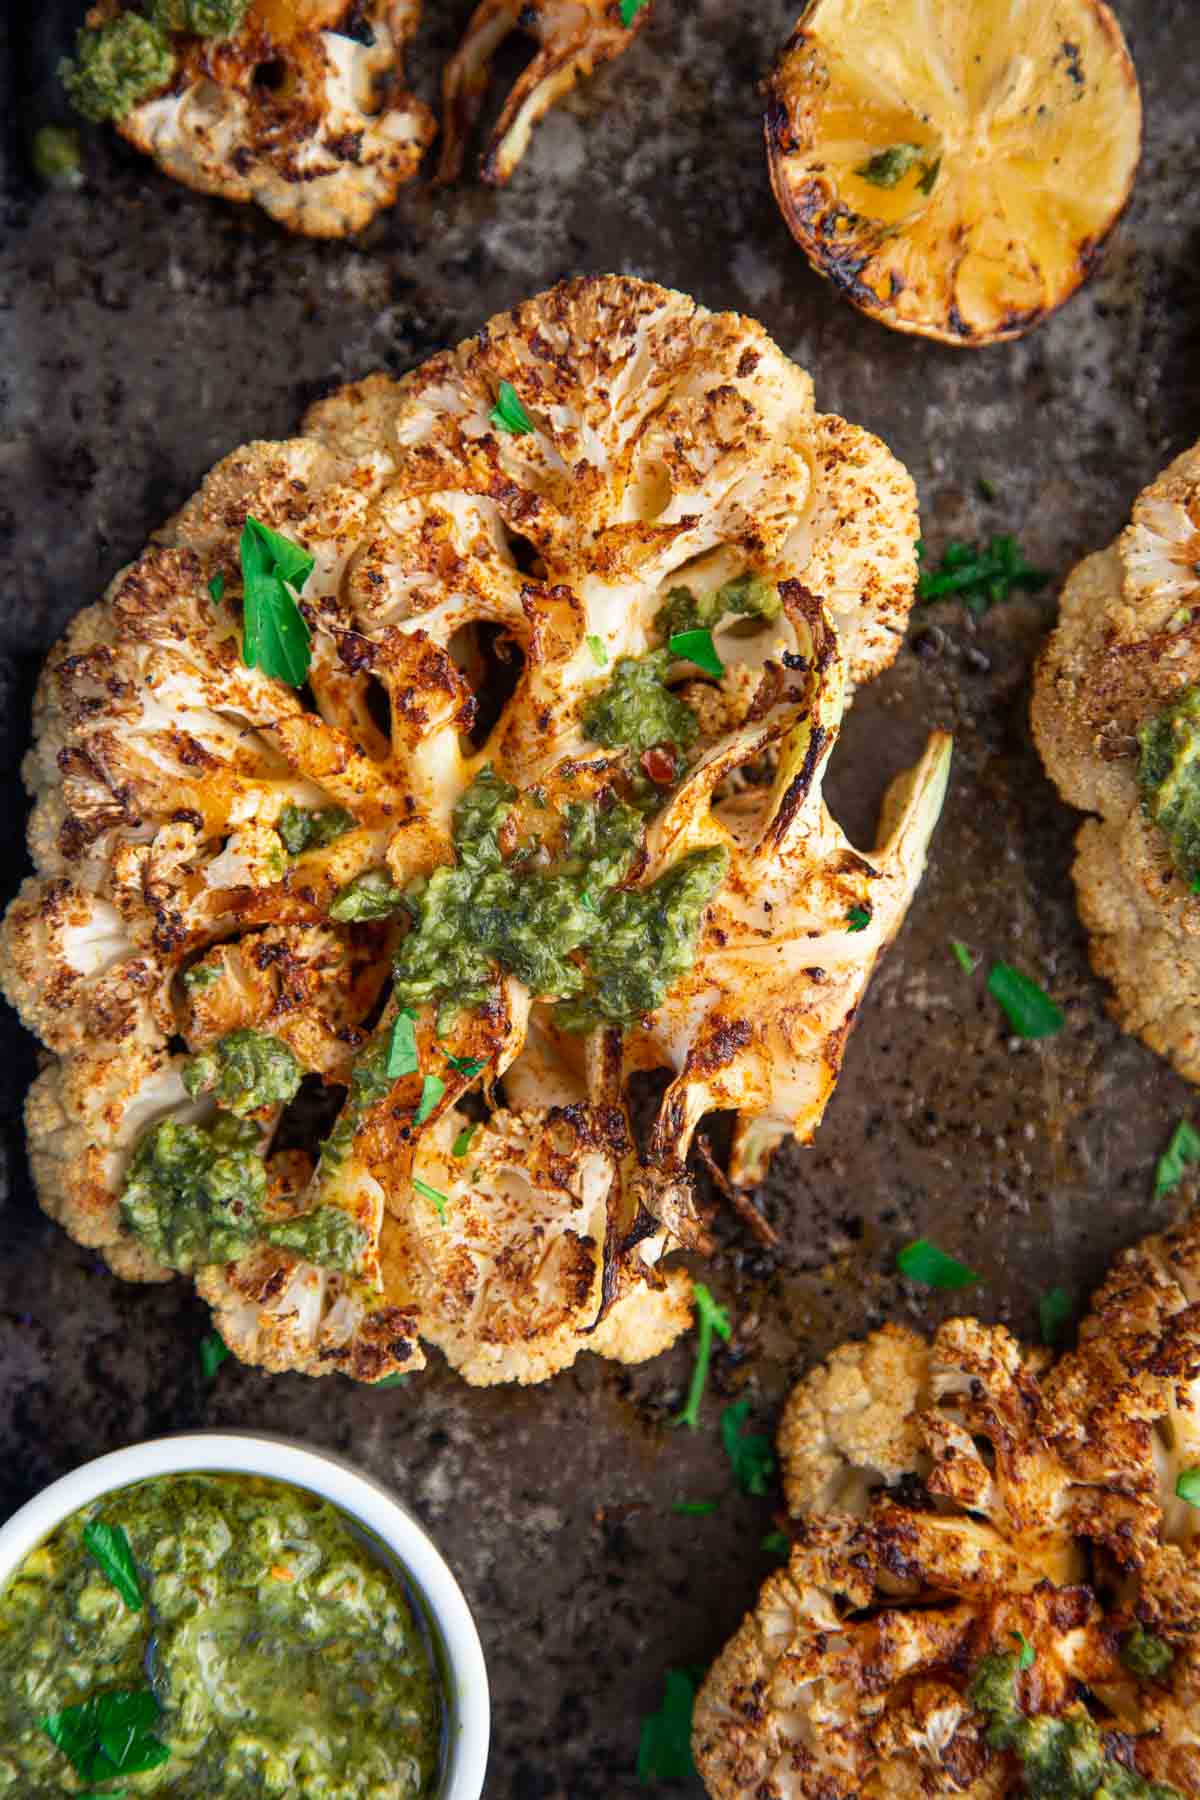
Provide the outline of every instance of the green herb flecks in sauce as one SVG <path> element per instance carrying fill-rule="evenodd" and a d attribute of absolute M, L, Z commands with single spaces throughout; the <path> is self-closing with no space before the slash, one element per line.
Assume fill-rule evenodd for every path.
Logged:
<path fill-rule="evenodd" d="M 392 1031 L 388 1029 L 379 1034 L 360 1052 L 354 1064 L 349 1093 L 332 1131 L 321 1147 L 318 1175 L 326 1176 L 334 1172 L 343 1160 L 366 1114 L 391 1091 L 392 1081 L 388 1068 Z"/>
<path fill-rule="evenodd" d="M 324 848 L 354 826 L 353 816 L 341 807 L 333 806 L 317 809 L 299 807 L 289 803 L 280 812 L 275 827 L 290 855 L 297 856 L 308 850 Z"/>
<path fill-rule="evenodd" d="M 928 147 L 910 142 L 900 142 L 874 154 L 865 163 L 855 167 L 854 173 L 864 180 L 878 187 L 890 189 L 896 187 L 914 166 L 920 165 L 924 179 L 932 166 L 936 177 L 936 167 L 926 155 Z"/>
<path fill-rule="evenodd" d="M 1033 1800 L 1182 1800 L 1176 1788 L 1153 1783 L 1107 1756 L 1100 1730 L 1081 1705 L 1059 1716 L 1024 1714 L 1018 1704 L 1019 1654 L 997 1652 L 983 1658 L 968 1689 L 969 1702 L 988 1718 L 987 1741 L 995 1749 L 1012 1752 L 1023 1762 L 1026 1791 Z"/>
<path fill-rule="evenodd" d="M 154 22 L 167 31 L 210 37 L 228 36 L 239 30 L 249 9 L 250 0 L 151 0 L 147 10 Z"/>
<path fill-rule="evenodd" d="M 60 1800 L 133 1775 L 125 1791 L 189 1800 L 235 1800 L 247 1795 L 422 1800 L 438 1791 L 442 1703 L 431 1659 L 399 1578 L 360 1543 L 333 1508 L 309 1493 L 256 1477 L 181 1475 L 144 1482 L 110 1495 L 73 1516 L 27 1557 L 0 1594 L 0 1794 L 18 1800 Z M 97 1520 L 122 1529 L 131 1545 L 147 1607 L 130 1612 L 83 1546 L 83 1528 Z"/>
<path fill-rule="evenodd" d="M 699 597 L 690 587 L 682 586 L 671 589 L 655 620 L 655 627 L 665 639 L 696 629 L 711 629 L 730 614 L 757 617 L 769 622 L 779 618 L 782 608 L 776 585 L 748 572 Z"/>
<path fill-rule="evenodd" d="M 1166 1676 L 1175 1661 L 1175 1651 L 1167 1640 L 1147 1631 L 1141 1624 L 1136 1624 L 1121 1642 L 1120 1655 L 1122 1663 L 1141 1680 L 1155 1680 Z"/>
<path fill-rule="evenodd" d="M 336 896 L 329 909 L 329 917 L 340 923 L 364 922 L 389 917 L 404 909 L 404 892 L 393 884 L 386 870 L 382 868 L 372 868 L 364 871 L 347 883 Z"/>
<path fill-rule="evenodd" d="M 1175 867 L 1189 884 L 1200 874 L 1200 685 L 1185 690 L 1176 701 L 1139 729 L 1138 782 L 1146 815 L 1163 832 Z"/>
<path fill-rule="evenodd" d="M 78 132 L 70 128 L 49 124 L 39 128 L 33 138 L 31 146 L 31 159 L 36 175 L 49 187 L 66 190 L 82 187 L 84 180 L 81 145 Z"/>
<path fill-rule="evenodd" d="M 121 120 L 139 102 L 166 85 L 175 73 L 176 59 L 167 35 L 157 24 L 133 11 L 126 11 L 95 29 L 84 27 L 77 33 L 74 59 L 62 59 L 58 72 L 73 107 L 84 117 L 95 123 Z"/>
<path fill-rule="evenodd" d="M 669 651 L 661 648 L 641 657 L 619 657 L 607 685 L 585 706 L 580 720 L 586 738 L 606 748 L 627 748 L 637 754 L 667 743 L 677 750 L 686 750 L 696 741 L 700 725 L 693 710 L 668 687 L 666 679 L 674 660 Z"/>
<path fill-rule="evenodd" d="M 261 1108 L 286 1104 L 296 1095 L 304 1070 L 292 1051 L 282 1039 L 248 1028 L 240 1028 L 227 1034 L 189 1059 L 181 1075 L 186 1089 L 192 1097 L 211 1092 L 219 1106 L 243 1118 Z"/>
<path fill-rule="evenodd" d="M 601 1020 L 625 1022 L 659 1006 L 670 984 L 692 965 L 703 910 L 724 873 L 727 858 L 722 850 L 694 851 L 646 888 L 623 890 L 618 886 L 632 871 L 642 840 L 642 817 L 624 802 L 568 802 L 560 814 L 537 811 L 537 822 L 557 846 L 517 842 L 531 803 L 485 767 L 459 801 L 452 825 L 457 861 L 412 886 L 404 897 L 416 923 L 395 954 L 393 994 L 402 1007 L 438 1004 L 438 1028 L 443 1031 L 458 1010 L 484 1004 L 500 970 L 514 975 L 541 998 L 558 1002 L 556 1017 L 567 1029 L 587 1029 Z"/>

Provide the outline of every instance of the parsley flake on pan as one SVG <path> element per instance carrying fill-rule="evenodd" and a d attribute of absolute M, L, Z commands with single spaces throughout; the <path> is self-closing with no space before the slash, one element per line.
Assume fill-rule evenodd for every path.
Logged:
<path fill-rule="evenodd" d="M 975 617 L 986 613 L 991 606 L 1007 600 L 1015 589 L 1037 591 L 1051 580 L 1050 573 L 1028 563 L 1011 533 L 992 536 L 986 545 L 974 545 L 958 540 L 949 540 L 937 569 L 922 569 L 918 579 L 917 600 L 928 602 L 958 596 Z M 918 557 L 923 561 L 923 547 L 918 545 Z"/>
<path fill-rule="evenodd" d="M 973 1285 L 981 1278 L 966 1265 L 943 1251 L 926 1238 L 921 1237 L 908 1244 L 897 1254 L 896 1263 L 899 1271 L 909 1279 L 927 1286 L 951 1290 Z"/>
<path fill-rule="evenodd" d="M 1033 1040 L 1043 1039 L 1057 1034 L 1064 1024 L 1064 1014 L 1038 984 L 1007 963 L 999 961 L 992 965 L 986 984 L 987 990 L 1002 1008 L 1014 1035 Z"/>
<path fill-rule="evenodd" d="M 693 1295 L 696 1309 L 698 1336 L 695 1362 L 684 1409 L 670 1422 L 676 1425 L 686 1425 L 689 1430 L 698 1429 L 700 1405 L 706 1385 L 715 1334 L 727 1342 L 731 1341 L 732 1329 L 727 1310 L 716 1302 L 706 1285 L 693 1281 Z"/>

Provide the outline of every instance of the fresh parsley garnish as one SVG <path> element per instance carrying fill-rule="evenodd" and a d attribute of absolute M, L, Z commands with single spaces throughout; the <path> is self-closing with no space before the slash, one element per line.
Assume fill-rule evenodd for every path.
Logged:
<path fill-rule="evenodd" d="M 981 1278 L 965 1264 L 944 1252 L 926 1238 L 921 1237 L 908 1244 L 897 1254 L 896 1263 L 899 1271 L 911 1280 L 932 1287 L 951 1290 L 969 1286 L 978 1282 Z"/>
<path fill-rule="evenodd" d="M 112 1526 L 99 1518 L 88 1522 L 83 1528 L 82 1539 L 85 1548 L 96 1562 L 110 1585 L 114 1587 L 130 1610 L 136 1612 L 142 1609 L 143 1599 L 137 1570 L 128 1536 L 121 1525 Z"/>
<path fill-rule="evenodd" d="M 396 1371 L 370 1384 L 375 1388 L 384 1389 L 397 1387 L 408 1379 L 407 1373 L 400 1371 Z"/>
<path fill-rule="evenodd" d="M 1180 1182 L 1187 1167 L 1200 1160 L 1200 1135 L 1187 1120 L 1182 1120 L 1176 1125 L 1166 1150 L 1157 1162 L 1153 1197 L 1160 1199 L 1172 1191 Z"/>
<path fill-rule="evenodd" d="M 698 1337 L 695 1362 L 684 1409 L 670 1422 L 675 1425 L 686 1425 L 689 1430 L 698 1429 L 700 1404 L 705 1389 L 711 1358 L 714 1333 L 727 1342 L 732 1338 L 732 1329 L 727 1310 L 715 1301 L 709 1289 L 703 1283 L 693 1282 L 693 1294 L 697 1317 Z"/>
<path fill-rule="evenodd" d="M 922 570 L 918 578 L 917 595 L 919 600 L 931 602 L 958 594 L 972 615 L 981 616 L 993 605 L 1007 600 L 1015 589 L 1037 591 L 1051 579 L 1050 571 L 1041 570 L 1028 563 L 1012 534 L 1000 534 L 992 537 L 984 547 L 950 539 L 937 569 Z M 919 558 L 923 556 L 923 546 L 918 546 Z"/>
<path fill-rule="evenodd" d="M 207 1334 L 200 1342 L 198 1353 L 202 1377 L 207 1384 L 214 1379 L 219 1367 L 232 1353 L 218 1332 L 214 1331 Z"/>
<path fill-rule="evenodd" d="M 865 163 L 856 167 L 853 173 L 874 185 L 887 189 L 894 188 L 915 165 L 920 165 L 922 172 L 920 191 L 927 194 L 932 191 L 941 162 L 941 156 L 932 161 L 926 157 L 927 146 L 911 143 L 898 143 L 876 153 Z"/>
<path fill-rule="evenodd" d="M 870 908 L 862 905 L 857 905 L 850 908 L 846 914 L 847 930 L 852 933 L 862 932 L 870 924 L 872 913 Z"/>
<path fill-rule="evenodd" d="M 305 550 L 248 515 L 240 539 L 244 615 L 242 652 L 245 665 L 299 688 L 307 678 L 311 654 L 311 634 L 295 599 L 312 573 L 316 560 Z"/>
<path fill-rule="evenodd" d="M 497 401 L 489 414 L 489 420 L 495 429 L 510 435 L 523 435 L 531 433 L 534 428 L 533 423 L 522 404 L 511 382 L 502 379 L 499 384 Z"/>
<path fill-rule="evenodd" d="M 951 939 L 950 944 L 951 951 L 963 972 L 969 976 L 975 974 L 976 962 L 968 948 L 961 940 Z"/>
<path fill-rule="evenodd" d="M 1025 1671 L 1032 1667 L 1036 1659 L 1036 1653 L 1033 1646 L 1021 1631 L 1014 1631 L 1011 1635 L 1018 1648 L 1017 1666 L 1019 1670 Z"/>
<path fill-rule="evenodd" d="M 791 1540 L 787 1533 L 782 1530 L 777 1529 L 763 1536 L 760 1541 L 760 1548 L 763 1552 L 788 1558 L 790 1556 Z"/>
<path fill-rule="evenodd" d="M 1065 1015 L 1037 983 L 1007 963 L 999 961 L 992 965 L 986 983 L 987 990 L 1003 1009 L 1014 1035 L 1036 1041 L 1052 1036 L 1062 1029 Z"/>
<path fill-rule="evenodd" d="M 743 1399 L 723 1409 L 720 1424 L 722 1442 L 730 1462 L 735 1482 L 742 1492 L 761 1497 L 768 1493 L 771 1478 L 775 1472 L 776 1462 L 768 1437 L 762 1434 L 746 1432 L 744 1428 L 750 1409 L 750 1399 Z"/>
<path fill-rule="evenodd" d="M 452 1155 L 458 1158 L 465 1157 L 478 1127 L 475 1122 L 464 1127 L 457 1135 L 452 1146 Z"/>
<path fill-rule="evenodd" d="M 433 1205 L 443 1223 L 447 1223 L 447 1196 L 422 1180 L 414 1176 L 411 1181 L 414 1190 Z"/>
<path fill-rule="evenodd" d="M 488 1065 L 485 1058 L 461 1058 L 449 1053 L 444 1053 L 447 1061 L 453 1069 L 467 1080 L 472 1080 Z"/>
<path fill-rule="evenodd" d="M 1177 1497 L 1194 1507 L 1200 1507 L 1200 1467 L 1191 1467 L 1180 1472 L 1176 1480 L 1175 1491 Z"/>
<path fill-rule="evenodd" d="M 595 634 L 587 634 L 586 642 L 594 663 L 599 667 L 606 667 L 609 659 L 607 649 L 603 638 Z"/>
<path fill-rule="evenodd" d="M 1076 1302 L 1070 1291 L 1060 1285 L 1049 1290 L 1040 1297 L 1038 1305 L 1040 1333 L 1042 1341 L 1047 1347 L 1053 1347 L 1061 1341 L 1074 1315 Z"/>
<path fill-rule="evenodd" d="M 694 1779 L 696 1774 L 691 1753 L 692 1717 L 698 1683 L 689 1671 L 671 1668 L 665 1675 L 663 1700 L 658 1710 L 642 1718 L 637 1763 L 637 1779 L 644 1786 L 658 1782 L 679 1782 Z"/>
<path fill-rule="evenodd" d="M 977 489 L 981 499 L 987 503 L 993 503 L 997 497 L 997 491 L 995 485 L 987 477 L 980 475 L 977 479 Z"/>
<path fill-rule="evenodd" d="M 648 2 L 648 0 L 619 0 L 619 12 L 623 26 L 627 29 L 632 25 L 634 19 L 637 15 Z"/>
<path fill-rule="evenodd" d="M 725 666 L 716 650 L 711 629 L 701 628 L 680 632 L 670 636 L 668 648 L 672 656 L 691 662 L 697 667 L 716 678 L 721 678 L 725 672 Z"/>
<path fill-rule="evenodd" d="M 445 1083 L 435 1075 L 428 1074 L 424 1077 L 419 1103 L 414 1119 L 414 1124 L 419 1126 L 427 1120 L 445 1092 Z"/>
<path fill-rule="evenodd" d="M 214 603 L 219 603 L 223 598 L 225 590 L 225 575 L 219 570 L 208 582 L 208 591 Z"/>
<path fill-rule="evenodd" d="M 699 1517 L 711 1515 L 717 1511 L 719 1506 L 719 1501 L 715 1499 L 695 1500 L 679 1499 L 672 1503 L 672 1512 L 679 1515 Z"/>
<path fill-rule="evenodd" d="M 401 1009 L 394 1022 L 389 1046 L 386 1073 L 390 1079 L 395 1080 L 405 1075 L 418 1072 L 420 1061 L 415 1032 L 415 1015 L 410 1009 Z"/>
<path fill-rule="evenodd" d="M 113 1690 L 39 1719 L 39 1727 L 68 1758 L 82 1780 L 101 1783 L 121 1774 L 135 1774 L 160 1766 L 170 1758 L 170 1748 L 152 1735 L 152 1727 L 157 1723 L 161 1709 L 152 1690 Z"/>

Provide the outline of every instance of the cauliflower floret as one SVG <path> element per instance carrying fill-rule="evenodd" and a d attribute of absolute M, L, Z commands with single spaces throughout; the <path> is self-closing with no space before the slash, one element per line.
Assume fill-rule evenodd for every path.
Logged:
<path fill-rule="evenodd" d="M 888 795 L 881 848 L 868 861 L 849 848 L 821 805 L 819 782 L 852 677 L 867 678 L 887 661 L 912 590 L 912 483 L 879 442 L 813 410 L 812 384 L 754 324 L 638 281 L 605 277 L 556 287 L 397 382 L 376 376 L 316 406 L 300 439 L 239 449 L 70 629 L 43 671 L 26 777 L 36 799 L 29 837 L 38 872 L 7 916 L 0 965 L 9 995 L 62 1061 L 43 1078 L 30 1129 L 44 1205 L 122 1269 L 151 1243 L 194 1276 L 236 1353 L 269 1367 L 343 1368 L 368 1380 L 420 1362 L 419 1338 L 438 1345 L 470 1381 L 542 1379 L 588 1348 L 632 1362 L 670 1343 L 688 1320 L 687 1281 L 659 1265 L 680 1242 L 703 1243 L 684 1157 L 707 1106 L 740 1109 L 734 1179 L 753 1179 L 787 1131 L 815 1129 L 871 968 L 912 898 L 945 783 L 944 739 Z M 244 665 L 240 534 L 247 518 L 299 546 L 311 660 L 303 690 Z M 602 744 L 588 727 L 620 662 L 650 658 L 647 694 L 686 744 L 644 743 L 614 703 Z M 644 1163 L 629 1125 L 626 1083 L 635 1069 L 667 1065 L 676 1077 Z M 479 732 L 476 694 L 496 632 L 523 666 L 492 730 Z M 455 1156 L 459 1101 L 474 1088 L 493 1115 L 469 1158 Z M 278 1147 L 301 1140 L 319 1157 L 285 1181 Z M 121 1208 L 141 1126 L 171 1125 L 143 1153 Z M 775 784 L 755 789 L 746 770 L 776 758 Z M 262 1143 L 211 1118 L 250 1115 Z M 99 1071 L 108 1109 L 82 1095 Z M 244 1173 L 261 1155 L 271 1192 Z M 510 1072 L 507 1112 L 493 1084 Z"/>
<path fill-rule="evenodd" d="M 1174 1231 L 1148 1239 L 1118 1260 L 1081 1326 L 1078 1347 L 1056 1359 L 1023 1353 L 1007 1331 L 962 1318 L 943 1325 L 930 1344 L 894 1326 L 841 1349 L 803 1380 L 785 1408 L 779 1442 L 793 1538 L 788 1568 L 767 1579 L 757 1605 L 710 1671 L 696 1703 L 693 1749 L 698 1766 L 716 1800 L 870 1800 L 937 1793 L 1001 1797 L 1025 1776 L 1031 1792 L 1062 1797 L 1119 1794 L 1157 1800 L 1200 1794 L 1200 1528 L 1174 1486 L 1183 1467 L 1200 1467 L 1200 1212 Z"/>
<path fill-rule="evenodd" d="M 1058 624 L 1037 666 L 1032 709 L 1033 734 L 1048 772 L 1066 801 L 1097 816 L 1080 827 L 1073 874 L 1094 967 L 1114 988 L 1109 1007 L 1117 1021 L 1171 1061 L 1186 1078 L 1200 1082 L 1200 899 L 1197 895 L 1197 799 L 1185 763 L 1190 735 L 1188 704 L 1200 679 L 1200 444 L 1185 452 L 1137 499 L 1130 524 L 1112 547 L 1079 563 L 1063 590 Z M 1180 701 L 1179 760 L 1172 772 L 1172 710 Z"/>
<path fill-rule="evenodd" d="M 648 22 L 653 6 L 644 0 L 626 21 L 622 8 L 605 0 L 482 0 L 471 17 L 461 43 L 442 75 L 443 142 L 438 174 L 440 182 L 453 182 L 461 172 L 468 140 L 486 97 L 494 57 L 501 44 L 518 28 L 533 38 L 538 48 L 509 93 L 481 160 L 482 178 L 499 186 L 507 182 L 525 153 L 534 127 L 551 107 L 597 67 L 623 52 Z"/>
<path fill-rule="evenodd" d="M 254 7 L 159 7 L 152 23 L 112 0 L 103 0 L 91 10 L 80 48 L 89 58 L 83 73 L 67 77 L 72 97 L 90 117 L 113 117 L 122 135 L 185 185 L 235 201 L 253 201 L 290 230 L 317 237 L 340 237 L 361 229 L 414 175 L 435 130 L 431 113 L 404 85 L 403 54 L 420 18 L 417 0 L 258 0 Z M 126 53 L 118 85 L 85 78 L 108 39 L 141 33 Z"/>

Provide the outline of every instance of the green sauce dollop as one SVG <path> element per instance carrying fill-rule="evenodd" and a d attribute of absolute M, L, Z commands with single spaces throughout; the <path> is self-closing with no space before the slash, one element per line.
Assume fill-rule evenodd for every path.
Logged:
<path fill-rule="evenodd" d="M 437 1791 L 443 1704 L 431 1656 L 398 1574 L 371 1555 L 332 1506 L 302 1490 L 255 1477 L 183 1475 L 144 1481 L 94 1503 L 69 1519 L 27 1557 L 0 1594 L 0 1794 L 22 1800 L 55 1800 L 94 1789 L 94 1753 L 84 1732 L 62 1729 L 90 1713 L 100 1731 L 135 1710 L 145 1734 L 116 1791 L 224 1800 L 252 1795 L 369 1800 L 379 1794 L 421 1800 Z M 83 1545 L 83 1528 L 98 1518 L 127 1534 L 146 1605 L 132 1611 Z M 120 1758 L 128 1735 L 110 1729 L 110 1747 Z"/>
<path fill-rule="evenodd" d="M 1190 884 L 1200 876 L 1200 687 L 1193 687 L 1138 731 L 1139 750 L 1138 781 L 1145 813 L 1165 835 L 1175 867 Z"/>

